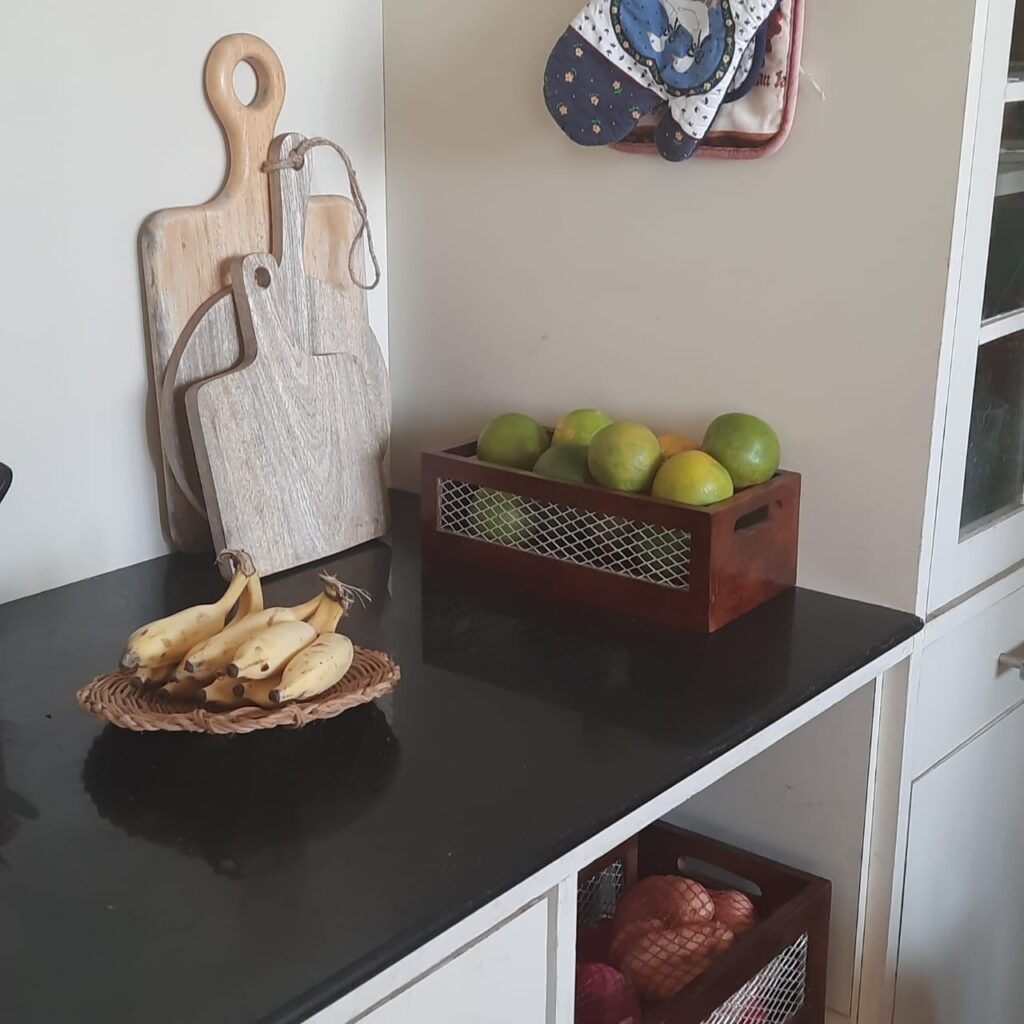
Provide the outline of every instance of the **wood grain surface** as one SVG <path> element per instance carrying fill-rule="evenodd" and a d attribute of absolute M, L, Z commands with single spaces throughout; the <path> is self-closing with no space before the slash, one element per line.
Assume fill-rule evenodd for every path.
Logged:
<path fill-rule="evenodd" d="M 184 328 L 168 359 L 158 393 L 158 406 L 162 434 L 169 437 L 163 448 L 165 471 L 181 495 L 206 524 L 207 514 L 185 404 L 186 391 L 193 384 L 240 365 L 243 351 L 233 292 L 229 288 L 219 291 L 197 309 Z M 346 283 L 341 286 L 332 286 L 314 278 L 309 286 L 318 289 L 339 288 L 347 301 L 343 302 L 344 317 L 327 325 L 325 330 L 302 336 L 313 346 L 312 351 L 322 354 L 346 350 L 346 339 L 355 330 L 370 332 L 364 291 L 354 285 L 346 267 Z M 359 227 L 359 217 L 353 204 L 348 202 L 345 221 L 336 216 L 331 231 L 335 251 L 347 254 Z M 272 230 L 272 249 L 276 258 L 280 259 L 279 245 L 280 231 Z M 355 266 L 363 265 L 363 243 L 357 244 Z M 307 269 L 310 265 L 308 241 L 305 254 Z M 327 197 L 310 197 L 311 203 Z M 337 307 L 339 303 L 320 303 Z"/>
<path fill-rule="evenodd" d="M 280 239 L 280 262 L 267 252 L 250 255 L 232 264 L 232 285 L 244 353 L 240 367 L 191 386 L 186 393 L 186 407 L 213 537 L 217 546 L 241 546 L 251 554 L 260 572 L 269 574 L 320 558 L 382 535 L 388 529 L 384 466 L 390 423 L 390 395 L 383 355 L 364 317 L 344 292 L 307 275 L 303 265 L 303 234 L 310 183 L 309 157 L 302 168 L 270 172 L 275 235 Z M 272 159 L 288 153 L 303 137 L 289 134 L 274 141 Z"/>
<path fill-rule="evenodd" d="M 190 382 L 239 364 L 242 352 L 237 330 L 231 331 L 230 261 L 255 251 L 273 251 L 268 176 L 261 171 L 285 97 L 284 68 L 271 46 L 254 35 L 236 34 L 223 37 L 211 50 L 205 66 L 205 91 L 227 141 L 228 171 L 219 195 L 207 203 L 152 213 L 140 230 L 139 249 L 155 390 L 160 397 L 169 363 L 175 360 L 172 401 L 158 400 L 157 411 L 164 461 L 167 525 L 173 544 L 182 550 L 204 550 L 212 545 L 200 494 L 188 492 L 198 488 L 184 410 L 184 392 Z M 365 295 L 352 282 L 347 263 L 355 213 L 350 199 L 334 195 L 314 197 L 310 202 L 304 244 L 305 267 L 316 277 L 343 290 L 365 317 Z M 186 345 L 188 337 L 211 306 L 224 301 L 215 316 L 223 328 L 214 335 L 216 347 Z M 234 93 L 233 71 L 242 60 L 251 64 L 257 79 L 256 96 L 245 106 Z M 177 475 L 192 483 L 183 490 L 170 467 L 186 467 Z"/>

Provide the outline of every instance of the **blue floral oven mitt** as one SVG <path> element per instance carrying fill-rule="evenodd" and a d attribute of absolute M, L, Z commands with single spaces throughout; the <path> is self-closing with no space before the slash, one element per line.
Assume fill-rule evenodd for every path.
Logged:
<path fill-rule="evenodd" d="M 756 78 L 764 58 L 766 22 L 779 0 L 590 0 L 553 48 L 546 67 L 544 86 L 545 102 L 552 117 L 572 140 L 583 145 L 607 145 L 623 141 L 643 117 L 663 110 L 655 135 L 658 150 L 665 159 L 676 161 L 690 157 L 708 131 L 721 105 L 741 96 Z"/>

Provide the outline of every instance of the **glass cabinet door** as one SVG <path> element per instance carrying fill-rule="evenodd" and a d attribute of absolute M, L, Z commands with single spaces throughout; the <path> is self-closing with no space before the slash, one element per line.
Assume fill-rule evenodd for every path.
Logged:
<path fill-rule="evenodd" d="M 962 252 L 953 252 L 949 301 L 955 308 L 947 398 L 928 609 L 934 611 L 1024 560 L 1024 383 L 1024 0 L 1017 11 L 1013 0 L 977 0 L 974 52 L 983 55 L 972 63 L 954 238 L 962 242 Z"/>
<path fill-rule="evenodd" d="M 1024 333 L 1016 333 L 979 348 L 974 385 L 960 521 L 962 537 L 985 527 L 999 517 L 1015 512 L 1021 506 L 1024 495 Z"/>
<path fill-rule="evenodd" d="M 994 204 L 993 208 L 983 304 L 983 317 L 988 324 L 1011 313 L 1024 309 L 1024 102 L 1007 102 L 1005 104 Z M 1014 92 L 1018 88 L 1024 89 L 1024 81 L 1014 84 Z"/>

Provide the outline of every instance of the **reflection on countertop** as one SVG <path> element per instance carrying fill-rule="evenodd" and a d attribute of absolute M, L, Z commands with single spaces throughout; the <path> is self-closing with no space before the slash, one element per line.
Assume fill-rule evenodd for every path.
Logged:
<path fill-rule="evenodd" d="M 276 864 L 297 859 L 304 844 L 349 826 L 389 786 L 398 765 L 399 746 L 382 709 L 368 704 L 305 730 L 273 729 L 241 737 L 167 733 L 141 734 L 106 726 L 91 744 L 82 769 L 82 783 L 100 815 L 127 833 L 203 859 L 219 874 L 242 879 L 252 861 L 265 856 Z"/>
<path fill-rule="evenodd" d="M 25 798 L 7 786 L 4 758 L 4 740 L 5 722 L 0 718 L 0 847 L 13 840 L 23 823 L 33 821 L 39 817 L 38 808 Z M 0 850 L 0 867 L 4 867 L 6 863 Z"/>

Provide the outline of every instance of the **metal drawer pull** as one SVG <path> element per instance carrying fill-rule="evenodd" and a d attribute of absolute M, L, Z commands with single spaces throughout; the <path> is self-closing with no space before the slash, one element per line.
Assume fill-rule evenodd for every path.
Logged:
<path fill-rule="evenodd" d="M 999 655 L 998 663 L 1001 668 L 1006 668 L 1015 669 L 1018 673 L 1022 681 L 1024 681 L 1024 656 L 1005 652 Z"/>

